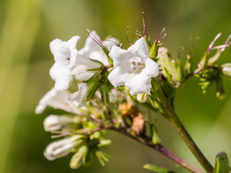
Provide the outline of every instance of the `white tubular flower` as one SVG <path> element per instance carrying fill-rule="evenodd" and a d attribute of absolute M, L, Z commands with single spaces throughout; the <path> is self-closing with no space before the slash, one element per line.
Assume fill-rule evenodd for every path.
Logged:
<path fill-rule="evenodd" d="M 50 49 L 54 57 L 55 62 L 51 69 L 50 70 L 50 75 L 53 80 L 55 80 L 55 88 L 58 90 L 64 90 L 68 88 L 70 83 L 72 79 L 72 76 L 71 71 L 73 67 L 75 64 L 75 54 L 73 54 L 76 49 L 76 44 L 80 37 L 79 36 L 75 36 L 70 39 L 71 40 L 65 41 L 61 41 L 63 40 L 57 39 L 53 40 L 50 44 Z"/>
<path fill-rule="evenodd" d="M 47 117 L 46 118 L 43 123 L 45 131 L 50 132 L 54 132 L 58 131 L 62 129 L 66 126 L 71 124 L 75 122 L 75 119 L 71 117 L 65 116 L 50 115 Z"/>
<path fill-rule="evenodd" d="M 92 69 L 99 68 L 100 64 L 91 60 L 96 60 L 104 64 L 104 65 L 108 65 L 107 55 L 104 52 L 102 48 L 99 44 L 100 42 L 104 46 L 110 50 L 113 45 L 117 45 L 119 41 L 114 38 L 110 38 L 102 42 L 94 30 L 89 35 L 87 39 L 83 48 L 79 50 L 76 49 L 76 45 L 80 37 L 76 36 L 72 37 L 69 41 L 64 41 L 57 39 L 53 40 L 50 44 L 50 48 L 53 55 L 54 55 L 55 63 L 50 70 L 50 75 L 55 82 L 55 88 L 58 90 L 63 90 L 68 89 L 69 85 L 72 80 L 73 75 L 77 80 L 84 81 L 88 80 L 95 73 L 87 70 Z M 95 42 L 98 41 L 99 43 Z"/>
<path fill-rule="evenodd" d="M 148 94 L 150 93 L 151 85 L 151 78 L 156 77 L 158 76 L 159 72 L 158 64 L 152 60 L 150 59 L 145 39 L 143 37 L 141 38 L 135 42 L 135 44 L 130 47 L 126 50 L 119 48 L 121 47 L 113 46 L 109 54 L 112 59 L 113 59 L 114 65 L 112 72 L 109 74 L 108 78 L 114 87 L 122 86 L 123 85 L 127 86 L 130 90 L 130 94 L 132 95 L 140 93 L 144 93 Z"/>
<path fill-rule="evenodd" d="M 100 47 L 99 43 L 100 43 L 102 44 L 101 46 L 104 46 L 109 50 L 113 47 L 112 46 L 120 44 L 118 43 L 120 42 L 116 39 L 112 37 L 109 38 L 102 42 L 100 38 L 95 31 L 92 31 L 89 35 L 85 43 L 84 49 L 83 47 L 79 52 L 80 54 L 90 58 L 91 59 L 96 60 L 102 62 L 106 67 L 109 64 L 107 59 L 107 55 L 104 52 L 102 48 L 103 47 Z M 97 41 L 99 42 L 98 44 Z"/>
<path fill-rule="evenodd" d="M 84 137 L 81 135 L 76 135 L 71 137 L 62 139 L 58 141 L 56 141 L 48 145 L 44 153 L 44 156 L 49 160 L 55 160 L 55 159 L 63 157 L 67 155 L 71 152 L 72 152 L 74 148 L 82 142 L 82 140 L 80 140 Z"/>
<path fill-rule="evenodd" d="M 92 69 L 99 68 L 100 66 L 100 64 L 93 61 L 91 60 L 96 60 L 104 64 L 105 66 L 109 64 L 107 59 L 107 55 L 104 52 L 102 48 L 96 41 L 100 42 L 101 43 L 100 37 L 97 35 L 95 31 L 94 31 L 92 32 L 91 32 L 86 40 L 84 47 L 78 51 L 73 51 L 73 56 L 75 56 L 75 67 L 72 72 L 72 73 L 75 77 L 77 80 L 84 81 L 88 80 L 89 78 L 93 76 L 94 72 L 87 70 Z M 118 42 L 116 39 L 112 38 L 109 39 L 102 42 L 102 46 L 104 46 L 108 48 L 110 51 L 110 48 L 114 45 L 118 44 Z"/>
<path fill-rule="evenodd" d="M 91 59 L 96 60 L 101 62 L 105 65 L 108 65 L 108 62 L 107 57 L 102 48 L 99 44 L 100 43 L 102 43 L 101 39 L 100 38 L 95 31 L 92 31 L 89 35 L 87 39 L 86 40 L 84 47 L 79 51 L 80 54 Z M 98 43 L 96 41 L 100 42 Z"/>
<path fill-rule="evenodd" d="M 77 114 L 80 113 L 69 104 L 69 98 L 71 95 L 72 94 L 65 90 L 61 91 L 56 89 L 57 88 L 52 88 L 51 90 L 46 93 L 40 101 L 37 107 L 36 106 L 36 111 L 34 111 L 38 114 L 41 114 L 46 108 L 48 106 L 52 107 L 56 109 L 61 109 L 66 111 L 69 112 Z"/>

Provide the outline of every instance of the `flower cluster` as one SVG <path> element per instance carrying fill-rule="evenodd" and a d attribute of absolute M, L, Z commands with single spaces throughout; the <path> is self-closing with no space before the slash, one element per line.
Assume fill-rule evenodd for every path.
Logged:
<path fill-rule="evenodd" d="M 36 108 L 36 113 L 41 114 L 47 107 L 51 107 L 65 111 L 65 115 L 49 115 L 44 122 L 44 127 L 45 131 L 52 133 L 54 137 L 64 138 L 51 143 L 45 150 L 44 155 L 48 160 L 52 160 L 74 153 L 71 160 L 70 165 L 73 168 L 78 168 L 86 163 L 93 158 L 97 158 L 103 166 L 108 160 L 108 156 L 103 152 L 103 148 L 109 145 L 112 142 L 104 137 L 105 130 L 114 130 L 124 134 L 157 150 L 162 146 L 156 128 L 155 124 L 149 116 L 145 115 L 147 109 L 157 112 L 171 122 L 176 120 L 175 116 L 174 101 L 176 89 L 180 87 L 185 81 L 191 77 L 196 76 L 200 81 L 200 85 L 204 93 L 210 84 L 216 83 L 217 89 L 217 95 L 220 99 L 224 95 L 224 90 L 222 80 L 222 75 L 231 76 L 231 66 L 229 63 L 221 65 L 216 64 L 222 53 L 230 44 L 230 36 L 223 45 L 213 46 L 220 35 L 217 35 L 202 58 L 195 70 L 192 70 L 191 57 L 187 53 L 184 60 L 173 57 L 169 54 L 168 49 L 164 47 L 160 39 L 164 35 L 163 31 L 157 39 L 153 41 L 146 35 L 136 40 L 134 44 L 125 49 L 116 38 L 110 37 L 102 41 L 95 31 L 89 33 L 88 37 L 83 48 L 77 49 L 77 44 L 80 36 L 73 36 L 69 41 L 64 41 L 57 39 L 50 42 L 50 50 L 54 58 L 54 64 L 50 70 L 50 75 L 55 83 L 53 88 L 45 94 Z M 210 56 L 214 49 L 216 53 Z M 178 119 L 175 124 L 179 123 Z"/>
<path fill-rule="evenodd" d="M 109 38 L 104 41 L 101 41 L 98 35 L 93 30 L 89 35 L 83 48 L 79 50 L 76 49 L 77 43 L 80 37 L 76 35 L 66 42 L 59 39 L 53 40 L 50 44 L 50 49 L 54 57 L 55 62 L 50 71 L 50 76 L 55 82 L 54 86 L 42 99 L 36 110 L 37 113 L 42 113 L 46 106 L 52 106 L 56 108 L 66 109 L 70 112 L 75 112 L 72 106 L 80 106 L 87 94 L 88 88 L 87 81 L 93 77 L 96 77 L 93 75 L 103 68 L 107 71 L 103 73 L 109 72 L 108 79 L 114 87 L 125 86 L 129 88 L 131 95 L 142 93 L 150 94 L 151 85 L 151 79 L 158 76 L 159 72 L 158 68 L 158 64 L 149 57 L 149 53 L 146 41 L 143 37 L 136 41 L 135 44 L 130 47 L 126 50 L 119 47 L 119 41 L 114 38 Z M 67 92 L 73 80 L 77 80 L 79 88 L 77 92 L 73 93 Z M 112 64 L 109 63 L 112 59 Z"/>

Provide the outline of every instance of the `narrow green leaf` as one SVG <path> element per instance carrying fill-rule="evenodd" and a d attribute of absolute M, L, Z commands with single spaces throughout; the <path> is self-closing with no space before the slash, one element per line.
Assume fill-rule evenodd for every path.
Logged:
<path fill-rule="evenodd" d="M 145 163 L 144 168 L 149 170 L 155 173 L 175 173 L 173 171 L 169 171 L 165 168 L 163 168 L 150 164 L 146 164 Z"/>
<path fill-rule="evenodd" d="M 157 39 L 156 42 L 155 40 L 151 47 L 149 51 L 149 55 L 151 59 L 155 59 L 157 55 L 159 46 L 158 45 Z"/>

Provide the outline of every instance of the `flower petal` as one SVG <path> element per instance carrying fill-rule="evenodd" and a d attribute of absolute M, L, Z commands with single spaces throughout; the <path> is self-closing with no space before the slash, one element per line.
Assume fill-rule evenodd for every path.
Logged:
<path fill-rule="evenodd" d="M 125 86 L 127 86 L 130 90 L 130 94 L 133 95 L 140 93 L 143 93 L 150 94 L 151 84 L 151 78 L 147 76 L 144 75 L 144 73 L 140 73 L 142 74 L 139 74 L 130 79 L 131 80 L 126 81 Z"/>
<path fill-rule="evenodd" d="M 80 37 L 76 35 L 77 36 L 74 36 L 70 39 L 67 41 L 67 46 L 71 49 L 76 49 L 76 47 L 77 43 L 80 38 Z"/>
<path fill-rule="evenodd" d="M 57 90 L 54 88 L 51 89 L 51 90 L 46 93 L 40 101 L 37 107 L 36 108 L 35 112 L 37 113 L 35 114 L 41 114 L 45 109 L 48 105 L 51 99 L 57 94 Z"/>
<path fill-rule="evenodd" d="M 100 40 L 100 38 L 95 31 L 92 31 L 89 35 L 85 42 L 85 44 L 83 48 L 79 51 L 79 53 L 88 57 L 89 57 L 92 52 L 97 51 L 101 51 L 101 47 L 97 44 L 95 40 L 92 39 L 91 35 L 93 35 L 95 39 L 96 38 L 98 40 Z"/>
<path fill-rule="evenodd" d="M 101 42 L 100 38 L 95 31 L 92 31 L 89 35 L 87 39 L 86 38 L 85 46 L 79 51 L 79 55 L 80 54 L 91 59 L 100 61 L 101 62 L 105 65 L 107 66 L 109 64 L 107 58 L 107 57 L 104 52 L 102 48 L 100 47 L 96 41 L 97 40 L 100 42 Z M 96 40 L 95 40 L 91 37 L 94 37 Z"/>
<path fill-rule="evenodd" d="M 63 41 L 59 39 L 56 39 L 51 42 L 50 43 L 50 49 L 53 55 L 56 62 L 59 62 L 64 64 L 68 64 L 69 60 L 68 62 L 68 57 L 70 57 L 71 53 L 69 48 L 67 46 L 66 42 Z"/>
<path fill-rule="evenodd" d="M 38 114 L 41 114 L 46 108 L 48 106 L 52 107 L 56 109 L 61 109 L 68 112 L 76 114 L 79 114 L 79 111 L 73 108 L 68 102 L 69 97 L 72 94 L 65 90 L 61 91 L 59 91 L 54 88 L 51 89 L 51 90 L 46 93 L 40 101 L 37 107 L 36 106 L 36 111 L 34 111 Z"/>
<path fill-rule="evenodd" d="M 120 67 L 119 67 L 115 68 L 114 69 L 108 76 L 108 78 L 112 85 L 115 87 L 121 86 L 125 84 L 125 82 L 134 76 L 134 74 L 124 73 L 123 70 L 122 72 Z"/>
<path fill-rule="evenodd" d="M 70 87 L 69 86 L 69 85 L 72 79 L 72 77 L 71 70 L 66 66 L 68 65 L 64 65 L 60 63 L 56 62 L 52 67 L 50 70 L 50 75 L 53 80 L 55 80 L 55 88 L 58 90 L 64 90 Z"/>
<path fill-rule="evenodd" d="M 87 57 L 79 54 L 79 52 L 76 56 L 76 64 L 72 71 L 72 73 L 75 77 L 78 80 L 85 81 L 89 79 L 94 73 L 87 70 L 91 69 L 98 68 L 100 67 L 100 64 L 99 64 L 95 62 L 94 62 Z"/>
<path fill-rule="evenodd" d="M 107 38 L 107 39 L 103 41 L 103 45 L 110 51 L 113 46 L 118 46 L 120 44 L 118 40 L 117 39 L 113 37 L 111 37 Z"/>
<path fill-rule="evenodd" d="M 122 49 L 121 48 L 117 46 L 113 46 L 110 51 L 109 54 L 109 56 L 113 59 L 113 63 L 114 67 L 116 67 L 122 65 L 126 67 L 128 64 L 128 62 L 130 58 L 133 55 L 126 50 Z"/>
<path fill-rule="evenodd" d="M 88 88 L 87 84 L 83 83 L 80 83 L 78 87 L 79 87 L 79 90 L 76 92 L 72 94 L 71 95 L 69 98 L 69 103 L 74 106 L 78 107 L 83 105 L 83 102 L 86 96 L 88 89 Z"/>
<path fill-rule="evenodd" d="M 128 48 L 128 51 L 132 52 L 133 54 L 137 54 L 143 58 L 148 57 L 149 57 L 148 49 L 146 41 L 144 37 L 141 38 L 135 42 L 132 46 Z"/>
<path fill-rule="evenodd" d="M 145 67 L 142 72 L 143 74 L 144 72 L 144 75 L 151 77 L 157 77 L 159 74 L 159 67 L 157 63 L 149 58 L 147 58 L 145 62 Z"/>

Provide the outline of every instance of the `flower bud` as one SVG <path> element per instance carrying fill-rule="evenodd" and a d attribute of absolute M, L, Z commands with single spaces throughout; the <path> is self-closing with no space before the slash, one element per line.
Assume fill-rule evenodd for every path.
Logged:
<path fill-rule="evenodd" d="M 45 131 L 49 132 L 53 132 L 58 131 L 65 127 L 65 126 L 69 125 L 73 123 L 75 123 L 75 118 L 70 117 L 66 116 L 59 116 L 55 115 L 51 115 L 47 117 L 44 121 L 44 127 Z"/>
<path fill-rule="evenodd" d="M 82 135 L 77 135 L 57 141 L 54 142 L 48 145 L 44 153 L 44 156 L 49 160 L 55 160 L 55 159 L 63 157 L 69 154 L 72 150 L 83 142 L 82 138 L 85 137 Z"/>
<path fill-rule="evenodd" d="M 109 160 L 108 156 L 109 157 L 106 153 L 105 153 L 101 151 L 96 151 L 96 154 L 95 152 L 97 159 L 98 157 L 98 160 L 102 166 L 105 166 L 105 162 L 108 162 Z"/>
<path fill-rule="evenodd" d="M 108 146 L 113 142 L 109 139 L 102 139 L 104 140 L 100 140 L 99 144 L 96 146 L 100 147 L 104 147 Z"/>
<path fill-rule="evenodd" d="M 107 38 L 104 42 L 103 40 L 103 44 L 110 52 L 111 49 L 114 45 L 119 46 L 120 43 L 116 38 L 111 37 Z"/>
<path fill-rule="evenodd" d="M 223 64 L 222 67 L 222 71 L 223 75 L 228 76 L 226 77 L 231 77 L 231 63 L 226 63 L 228 64 Z"/>
<path fill-rule="evenodd" d="M 147 100 L 147 94 L 143 93 L 139 93 L 141 94 L 137 94 L 137 100 L 142 103 L 146 102 Z"/>
<path fill-rule="evenodd" d="M 80 147 L 77 152 L 73 155 L 71 160 L 70 163 L 70 167 L 73 169 L 78 169 L 81 165 L 86 163 L 86 159 L 88 151 L 88 147 L 85 145 L 84 145 Z"/>
<path fill-rule="evenodd" d="M 141 113 L 137 113 L 139 114 L 135 117 L 134 118 L 132 124 L 132 133 L 133 131 L 136 135 L 140 135 L 144 130 L 144 119 L 142 114 Z"/>

